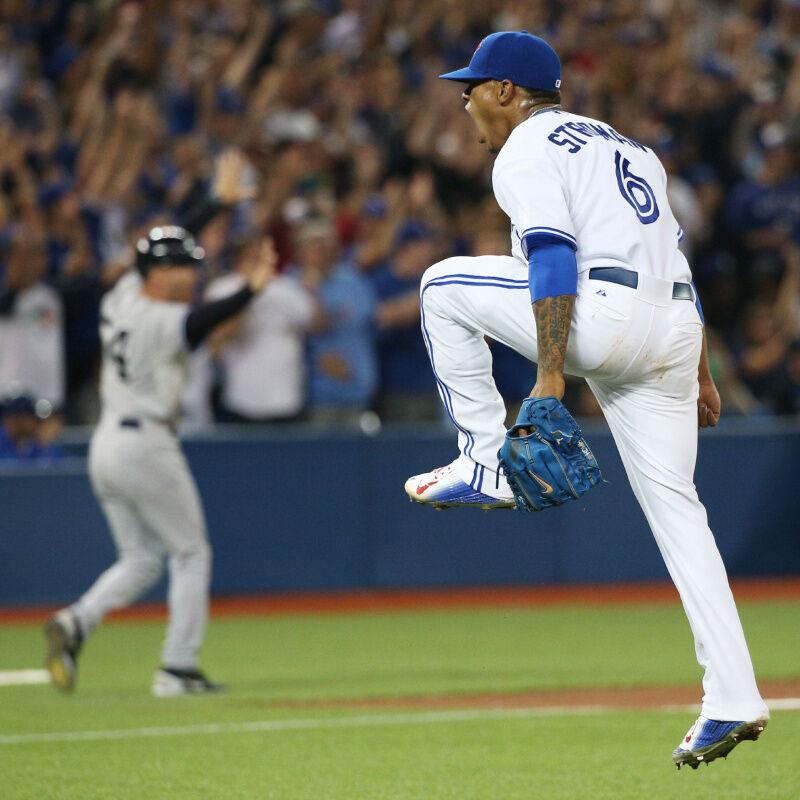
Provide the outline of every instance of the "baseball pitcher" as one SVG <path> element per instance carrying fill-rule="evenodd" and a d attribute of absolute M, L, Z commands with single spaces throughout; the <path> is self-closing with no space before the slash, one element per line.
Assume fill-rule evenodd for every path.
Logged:
<path fill-rule="evenodd" d="M 705 671 L 701 716 L 673 754 L 674 764 L 696 766 L 727 754 L 741 739 L 757 739 L 769 715 L 758 690 L 748 650 L 723 564 L 693 483 L 698 427 L 717 425 L 720 399 L 708 370 L 702 316 L 687 261 L 678 246 L 682 233 L 667 200 L 665 170 L 651 149 L 599 121 L 567 112 L 560 105 L 561 70 L 558 55 L 545 41 L 526 32 L 499 32 L 482 40 L 467 67 L 440 77 L 465 84 L 462 99 L 488 149 L 496 155 L 492 177 L 496 200 L 511 221 L 512 256 L 455 257 L 429 267 L 421 282 L 422 331 L 442 401 L 458 432 L 460 454 L 452 464 L 409 479 L 404 489 L 413 500 L 438 507 L 516 508 L 531 512 L 577 498 L 600 481 L 600 470 L 575 421 L 562 404 L 565 373 L 585 378 L 603 410 L 634 491 L 677 588 L 694 635 L 698 660 Z M 491 359 L 485 336 L 506 344 L 538 364 L 536 383 L 511 431 L 504 430 L 505 408 L 492 380 Z"/>

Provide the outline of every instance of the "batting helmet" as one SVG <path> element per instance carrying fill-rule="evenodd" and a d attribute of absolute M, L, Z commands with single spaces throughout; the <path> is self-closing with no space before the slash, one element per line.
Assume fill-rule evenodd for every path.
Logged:
<path fill-rule="evenodd" d="M 186 230 L 179 226 L 161 226 L 151 229 L 147 236 L 139 239 L 136 246 L 136 267 L 144 277 L 152 266 L 168 267 L 173 266 L 200 266 L 205 256 L 205 251 L 196 242 L 193 236 Z"/>

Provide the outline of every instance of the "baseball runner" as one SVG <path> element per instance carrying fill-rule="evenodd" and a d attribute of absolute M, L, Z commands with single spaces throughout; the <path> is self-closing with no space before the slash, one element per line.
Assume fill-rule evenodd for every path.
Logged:
<path fill-rule="evenodd" d="M 442 400 L 458 432 L 460 454 L 452 464 L 409 479 L 404 487 L 411 499 L 437 507 L 465 506 L 535 510 L 581 495 L 599 481 L 599 469 L 575 422 L 560 402 L 564 392 L 564 373 L 584 377 L 603 409 L 630 481 L 680 595 L 694 636 L 698 661 L 704 669 L 702 714 L 673 754 L 674 764 L 696 766 L 727 754 L 741 739 L 757 739 L 769 715 L 757 688 L 748 650 L 723 564 L 693 483 L 698 427 L 717 425 L 721 402 L 708 370 L 701 309 L 692 285 L 690 267 L 678 247 L 682 232 L 667 201 L 665 171 L 653 151 L 601 122 L 566 112 L 560 105 L 561 68 L 557 54 L 545 41 L 526 32 L 499 32 L 481 41 L 468 66 L 440 77 L 466 84 L 462 97 L 483 141 L 496 156 L 492 178 L 495 197 L 511 222 L 512 256 L 454 257 L 429 267 L 421 282 L 422 331 Z M 515 426 L 506 434 L 504 405 L 491 376 L 491 357 L 484 335 L 504 343 L 539 364 L 536 382 Z"/>
<path fill-rule="evenodd" d="M 169 621 L 159 669 L 155 675 L 151 693 L 160 697 L 220 690 L 198 669 L 197 658 L 206 628 L 211 558 L 204 517 L 196 487 L 175 434 L 187 355 L 220 323 L 240 312 L 271 280 L 277 256 L 268 239 L 249 268 L 247 284 L 227 298 L 189 308 L 205 252 L 184 228 L 169 226 L 155 228 L 137 243 L 137 270 L 127 273 L 104 299 L 101 308 L 102 369 L 101 378 L 102 415 L 89 449 L 89 473 L 93 490 L 106 516 L 119 558 L 76 603 L 56 613 L 46 624 L 47 664 L 54 686 L 67 691 L 75 686 L 77 656 L 83 642 L 109 611 L 126 607 L 148 590 L 161 575 L 166 557 L 169 564 Z"/>

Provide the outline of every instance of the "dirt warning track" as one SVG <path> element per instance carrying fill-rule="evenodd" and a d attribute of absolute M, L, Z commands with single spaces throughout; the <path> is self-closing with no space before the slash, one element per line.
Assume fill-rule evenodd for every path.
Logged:
<path fill-rule="evenodd" d="M 457 588 L 402 590 L 372 590 L 271 594 L 213 599 L 211 610 L 212 616 L 261 616 L 295 614 L 373 613 L 390 611 L 506 607 L 542 607 L 562 605 L 582 605 L 591 606 L 652 603 L 679 603 L 679 597 L 671 583 L 634 584 Z M 744 579 L 731 581 L 737 601 L 800 601 L 800 578 L 782 579 Z M 23 624 L 40 622 L 55 609 L 51 607 L 0 607 L 0 624 Z M 162 619 L 167 615 L 163 603 L 137 606 L 112 614 L 110 618 L 119 620 Z"/>

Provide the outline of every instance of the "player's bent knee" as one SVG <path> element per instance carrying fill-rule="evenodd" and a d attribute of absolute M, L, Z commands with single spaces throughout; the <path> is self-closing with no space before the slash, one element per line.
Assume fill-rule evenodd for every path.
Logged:
<path fill-rule="evenodd" d="M 205 541 L 197 541 L 180 548 L 171 554 L 171 556 L 176 565 L 187 568 L 199 571 L 206 571 L 210 570 L 212 558 L 212 552 L 209 544 Z"/>
<path fill-rule="evenodd" d="M 147 585 L 153 583 L 159 579 L 162 573 L 164 565 L 162 559 L 158 556 L 147 554 L 124 555 L 121 561 L 125 562 L 129 569 L 136 574 L 138 581 L 143 585 Z"/>
<path fill-rule="evenodd" d="M 463 273 L 472 260 L 471 258 L 462 256 L 456 256 L 447 258 L 432 265 L 424 271 L 420 284 L 421 294 L 428 284 L 440 278 L 452 275 Z"/>

